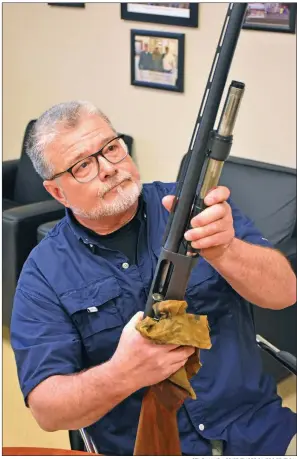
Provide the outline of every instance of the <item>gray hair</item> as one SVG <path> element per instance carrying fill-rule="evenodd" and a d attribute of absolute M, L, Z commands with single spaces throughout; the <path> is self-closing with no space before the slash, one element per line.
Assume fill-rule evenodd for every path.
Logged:
<path fill-rule="evenodd" d="M 93 104 L 87 101 L 70 101 L 72 102 L 61 103 L 54 106 L 45 112 L 38 118 L 33 127 L 26 143 L 26 151 L 31 160 L 36 172 L 45 180 L 50 178 L 54 173 L 53 165 L 48 161 L 45 155 L 45 148 L 56 139 L 60 132 L 61 128 L 67 129 L 71 129 L 75 128 L 81 119 L 82 115 L 97 115 L 106 121 L 115 133 L 116 132 L 107 116 Z"/>

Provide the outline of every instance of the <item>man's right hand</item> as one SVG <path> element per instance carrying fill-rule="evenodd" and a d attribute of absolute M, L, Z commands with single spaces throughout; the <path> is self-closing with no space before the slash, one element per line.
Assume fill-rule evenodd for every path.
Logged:
<path fill-rule="evenodd" d="M 152 385 L 166 379 L 184 365 L 190 355 L 194 352 L 194 348 L 174 345 L 160 345 L 142 337 L 135 327 L 142 318 L 144 313 L 137 313 L 124 328 L 117 348 L 112 358 L 103 364 L 92 367 L 85 371 L 64 375 L 57 374 L 46 378 L 31 391 L 28 397 L 28 403 L 34 416 L 41 428 L 47 431 L 64 430 L 76 430 L 96 422 L 135 391 L 143 387 Z"/>
<path fill-rule="evenodd" d="M 143 317 L 143 312 L 139 312 L 135 314 L 124 328 L 117 348 L 110 362 L 114 367 L 124 378 L 126 383 L 129 381 L 135 390 L 155 384 L 166 379 L 179 369 L 184 366 L 189 356 L 195 352 L 195 347 L 166 344 L 156 344 L 152 341 L 143 337 L 136 329 L 136 325 Z"/>

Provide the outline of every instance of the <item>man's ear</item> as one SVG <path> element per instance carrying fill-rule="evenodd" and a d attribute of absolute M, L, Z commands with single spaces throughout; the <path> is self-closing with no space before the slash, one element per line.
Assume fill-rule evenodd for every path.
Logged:
<path fill-rule="evenodd" d="M 47 192 L 51 194 L 55 200 L 59 201 L 60 203 L 66 207 L 69 207 L 68 202 L 62 189 L 57 183 L 55 180 L 44 180 L 43 185 Z"/>

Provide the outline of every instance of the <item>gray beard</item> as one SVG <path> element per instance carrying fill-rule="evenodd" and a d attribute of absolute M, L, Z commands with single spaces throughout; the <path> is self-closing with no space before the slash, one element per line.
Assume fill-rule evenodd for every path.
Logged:
<path fill-rule="evenodd" d="M 74 214 L 78 216 L 83 218 L 87 218 L 91 220 L 97 220 L 104 217 L 118 215 L 123 213 L 133 206 L 139 197 L 142 190 L 142 185 L 140 181 L 133 181 L 133 187 L 130 186 L 130 190 L 126 190 L 119 185 L 117 189 L 117 194 L 111 203 L 106 203 L 104 200 L 104 196 L 98 196 L 99 201 L 97 207 L 96 205 L 93 209 L 87 210 L 68 205 Z"/>

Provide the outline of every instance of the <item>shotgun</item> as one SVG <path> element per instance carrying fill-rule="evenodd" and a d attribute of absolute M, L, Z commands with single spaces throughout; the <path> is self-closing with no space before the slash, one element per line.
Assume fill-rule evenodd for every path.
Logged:
<path fill-rule="evenodd" d="M 228 157 L 232 144 L 232 133 L 245 86 L 242 82 L 234 81 L 230 85 L 217 129 L 213 130 L 228 75 L 246 11 L 247 3 L 230 3 L 228 8 L 209 76 L 187 153 L 182 161 L 178 175 L 178 182 L 174 201 L 165 231 L 161 251 L 145 308 L 144 317 L 148 316 L 158 321 L 158 308 L 153 309 L 156 303 L 166 300 L 184 300 L 186 290 L 190 275 L 199 258 L 199 252 L 191 247 L 184 238 L 184 234 L 190 227 L 190 220 L 205 208 L 204 199 L 209 190 L 218 184 L 224 163 Z M 177 422 L 177 411 L 184 401 L 187 395 L 169 381 L 165 380 L 149 389 L 143 399 L 134 450 L 134 455 L 181 455 L 179 436 Z"/>
<path fill-rule="evenodd" d="M 228 9 L 217 48 L 188 150 L 178 175 L 179 179 L 172 210 L 169 217 L 163 240 L 163 244 L 144 312 L 144 316 L 154 317 L 153 305 L 157 302 L 170 299 L 183 300 L 191 271 L 196 264 L 199 257 L 198 251 L 190 247 L 184 239 L 184 234 L 190 227 L 190 220 L 205 208 L 204 199 L 209 190 L 218 184 L 224 163 L 228 157 L 232 144 L 232 134 L 238 111 L 245 87 L 243 83 L 235 81 L 231 82 L 217 130 L 213 130 L 237 42 L 245 15 L 247 3 L 230 3 Z"/>

